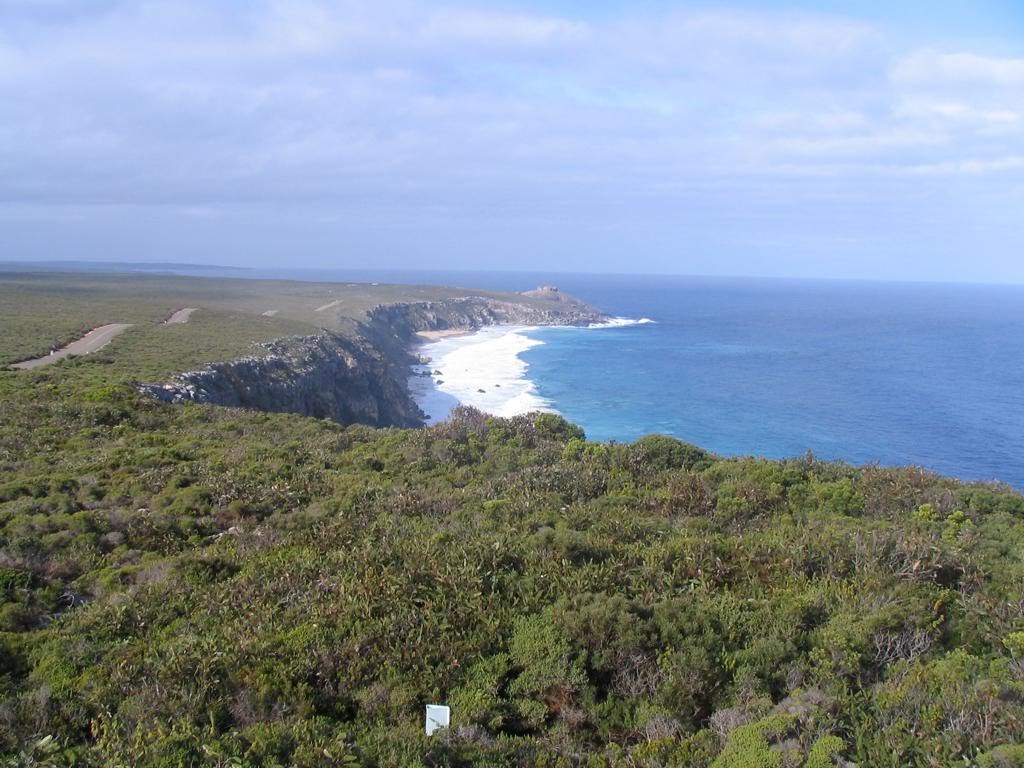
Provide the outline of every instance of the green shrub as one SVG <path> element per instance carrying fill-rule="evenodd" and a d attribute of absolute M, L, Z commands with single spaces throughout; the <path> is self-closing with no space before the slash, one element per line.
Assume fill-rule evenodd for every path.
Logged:
<path fill-rule="evenodd" d="M 665 435 L 653 434 L 637 439 L 630 448 L 652 471 L 661 471 L 679 469 L 700 469 L 710 464 L 710 453 L 695 446 Z"/>
<path fill-rule="evenodd" d="M 768 717 L 753 723 L 737 727 L 729 736 L 724 748 L 711 765 L 711 768 L 783 768 L 783 756 L 780 750 L 773 748 L 774 743 L 780 741 L 786 732 L 792 725 L 792 718 L 777 715 Z"/>

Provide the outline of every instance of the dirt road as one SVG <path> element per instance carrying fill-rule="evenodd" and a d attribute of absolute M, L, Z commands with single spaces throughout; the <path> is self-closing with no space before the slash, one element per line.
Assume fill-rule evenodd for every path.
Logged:
<path fill-rule="evenodd" d="M 52 363 L 69 356 L 85 355 L 99 350 L 128 328 L 131 324 L 108 324 L 89 331 L 86 335 L 58 350 L 53 351 L 46 356 L 14 364 L 10 367 L 23 370 L 37 368 Z"/>
<path fill-rule="evenodd" d="M 168 325 L 173 324 L 182 324 L 188 322 L 192 313 L 196 311 L 196 308 L 184 308 L 176 311 L 164 322 Z"/>

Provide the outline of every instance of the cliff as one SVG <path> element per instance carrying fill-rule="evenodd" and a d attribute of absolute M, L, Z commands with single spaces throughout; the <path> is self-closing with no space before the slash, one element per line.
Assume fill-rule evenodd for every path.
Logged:
<path fill-rule="evenodd" d="M 343 424 L 362 423 L 374 426 L 422 427 L 423 415 L 407 389 L 411 365 L 416 361 L 410 350 L 418 331 L 477 328 L 494 324 L 585 325 L 606 319 L 606 315 L 571 297 L 561 295 L 555 300 L 524 297 L 523 303 L 479 297 L 467 297 L 440 301 L 379 305 L 368 312 L 366 322 L 356 324 L 355 338 L 321 329 L 316 335 L 291 337 L 260 345 L 264 353 L 236 360 L 210 364 L 205 369 L 178 374 L 170 383 L 138 385 L 139 390 L 167 402 L 178 403 L 187 401 L 276 412 L 290 412 L 338 421 Z"/>
<path fill-rule="evenodd" d="M 344 424 L 363 423 L 375 426 L 396 426 L 409 427 L 422 425 L 422 414 L 408 393 L 402 372 L 408 370 L 409 360 L 393 360 L 362 339 L 353 340 L 335 333 L 324 331 L 316 335 L 287 338 L 262 345 L 267 354 L 211 364 L 206 369 L 179 374 L 171 383 L 141 385 L 140 390 L 165 401 L 177 403 L 189 401 L 275 412 L 291 412 L 321 418 L 329 418 Z"/>
<path fill-rule="evenodd" d="M 473 330 L 484 326 L 504 324 L 525 325 L 565 325 L 584 326 L 608 319 L 605 314 L 574 298 L 546 287 L 522 294 L 524 301 L 517 302 L 477 297 L 456 298 L 443 301 L 381 305 L 368 312 L 369 326 L 375 330 L 410 341 L 418 331 L 457 330 Z M 539 295 L 541 291 L 550 292 L 545 295 Z"/>

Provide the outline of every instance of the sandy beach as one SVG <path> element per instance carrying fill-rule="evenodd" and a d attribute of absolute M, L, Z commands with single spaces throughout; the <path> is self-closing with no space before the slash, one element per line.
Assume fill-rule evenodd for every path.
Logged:
<path fill-rule="evenodd" d="M 410 386 L 418 403 L 433 423 L 444 420 L 456 404 L 468 405 L 497 416 L 512 416 L 533 411 L 553 411 L 551 404 L 539 395 L 528 375 L 528 366 L 518 355 L 542 343 L 525 335 L 532 328 L 525 326 L 489 326 L 476 330 L 450 330 L 430 332 L 430 336 L 420 334 L 424 341 L 420 351 L 429 362 L 415 366 Z"/>
<path fill-rule="evenodd" d="M 467 329 L 443 329 L 445 330 L 425 331 L 417 332 L 417 336 L 426 341 L 436 341 L 442 339 L 468 335 L 474 331 Z"/>

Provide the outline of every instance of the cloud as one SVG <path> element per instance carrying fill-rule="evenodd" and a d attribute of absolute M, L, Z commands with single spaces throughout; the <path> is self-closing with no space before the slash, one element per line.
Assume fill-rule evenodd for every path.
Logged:
<path fill-rule="evenodd" d="M 903 199 L 908 188 L 942 176 L 1019 183 L 1023 146 L 1024 60 L 951 50 L 905 48 L 880 26 L 844 17 L 776 11 L 639 12 L 609 17 L 500 11 L 483 4 L 444 4 L 413 1 L 313 0 L 210 4 L 192 0 L 82 4 L 55 0 L 45 4 L 0 4 L 0 205 L 50 207 L 58 219 L 72 206 L 147 206 L 203 213 L 256 206 L 272 212 L 309 210 L 311 219 L 354 223 L 500 219 L 512 227 L 525 222 L 653 221 L 673 227 L 688 205 L 710 223 L 725 212 L 779 210 L 778 189 L 785 189 L 791 212 L 818 209 L 824 199 L 861 200 L 865 209 Z M 832 232 L 829 241 L 865 241 L 864 233 Z"/>
<path fill-rule="evenodd" d="M 189 194 L 188 174 L 200 196 L 244 199 L 275 187 L 310 196 L 397 187 L 401 192 L 487 180 L 505 189 L 546 177 L 557 187 L 574 179 L 605 181 L 643 169 L 661 185 L 703 173 L 772 172 L 814 155 L 816 165 L 831 157 L 845 166 L 857 156 L 869 161 L 909 148 L 952 149 L 947 123 L 1013 126 L 1017 112 L 1001 105 L 914 99 L 912 91 L 888 93 L 876 29 L 859 22 L 819 16 L 719 11 L 598 22 L 407 2 L 384 7 L 366 3 L 307 0 L 232 6 L 180 3 L 111 6 L 91 17 L 39 27 L 31 44 L 2 49 L 19 77 L 6 81 L 9 154 L 29 159 L 19 177 L 41 194 L 48 185 L 73 198 L 77 181 L 86 196 L 115 197 L 130 190 L 155 200 Z M 919 83 L 936 63 L 962 59 L 911 54 L 893 68 L 892 83 Z M 118 172 L 116 184 L 97 171 L 97 166 Z M 1006 77 L 1013 67 L 985 65 Z"/>
<path fill-rule="evenodd" d="M 523 47 L 532 47 L 550 45 L 571 45 L 586 39 L 589 25 L 555 17 L 500 13 L 471 10 L 459 10 L 449 9 L 430 14 L 421 31 L 422 36 L 428 40 L 443 43 L 469 43 L 477 45 Z"/>
<path fill-rule="evenodd" d="M 900 60 L 892 70 L 893 81 L 901 84 L 943 87 L 955 87 L 976 85 L 995 86 L 1024 87 L 1024 59 L 992 57 L 968 53 L 942 53 L 928 50 L 914 53 Z"/>
<path fill-rule="evenodd" d="M 909 171 L 916 174 L 931 175 L 957 175 L 964 174 L 976 176 L 994 174 L 1024 170 L 1024 155 L 1018 155 L 984 159 L 966 159 L 957 161 L 910 167 Z"/>
<path fill-rule="evenodd" d="M 948 121 L 985 124 L 995 126 L 1014 126 L 1021 122 L 1022 112 L 1010 108 L 990 109 L 980 109 L 970 103 L 963 101 L 951 101 L 924 99 L 912 99 L 896 106 L 896 113 L 909 119 L 932 118 Z"/>

